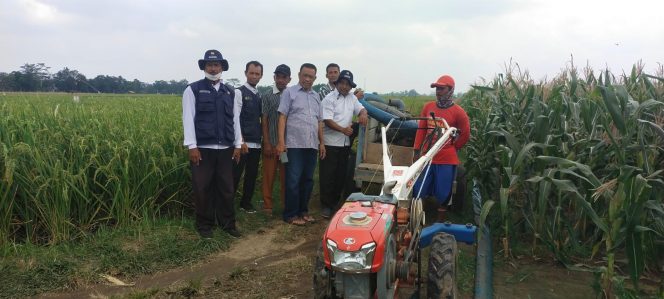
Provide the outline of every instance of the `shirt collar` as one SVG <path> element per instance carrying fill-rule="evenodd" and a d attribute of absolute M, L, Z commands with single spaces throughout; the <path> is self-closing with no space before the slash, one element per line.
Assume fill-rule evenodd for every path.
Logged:
<path fill-rule="evenodd" d="M 213 81 L 206 78 L 203 79 L 206 80 L 210 85 L 215 86 L 219 84 L 224 84 L 223 79 L 220 79 L 218 82 L 214 83 Z"/>
<path fill-rule="evenodd" d="M 213 81 L 209 81 L 211 86 L 217 90 L 219 90 L 224 83 L 223 84 L 223 80 L 220 79 L 217 83 L 213 83 Z"/>
<path fill-rule="evenodd" d="M 279 94 L 281 91 L 280 92 L 276 85 L 274 85 L 273 84 L 272 89 L 273 94 Z"/>
<path fill-rule="evenodd" d="M 258 92 L 258 91 L 255 87 L 251 86 L 247 81 L 246 83 L 245 81 L 244 86 L 255 94 L 259 93 Z"/>
<path fill-rule="evenodd" d="M 331 93 L 334 95 L 332 96 L 336 96 L 336 99 L 344 99 L 351 96 L 353 94 L 350 92 L 345 96 L 342 95 L 339 91 L 335 89 Z"/>
<path fill-rule="evenodd" d="M 306 93 L 311 93 L 315 92 L 313 90 L 313 88 L 308 91 L 305 91 L 300 83 L 299 83 L 295 86 L 297 86 L 297 90 L 299 91 L 308 92 Z"/>

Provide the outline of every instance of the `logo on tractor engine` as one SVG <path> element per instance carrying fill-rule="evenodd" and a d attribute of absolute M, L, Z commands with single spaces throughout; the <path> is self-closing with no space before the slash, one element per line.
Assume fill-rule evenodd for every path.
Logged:
<path fill-rule="evenodd" d="M 402 176 L 403 174 L 403 170 L 397 169 L 398 170 L 393 170 L 393 176 Z"/>
<path fill-rule="evenodd" d="M 355 244 L 355 239 L 351 237 L 347 238 L 345 238 L 343 242 L 347 245 L 351 245 Z"/>

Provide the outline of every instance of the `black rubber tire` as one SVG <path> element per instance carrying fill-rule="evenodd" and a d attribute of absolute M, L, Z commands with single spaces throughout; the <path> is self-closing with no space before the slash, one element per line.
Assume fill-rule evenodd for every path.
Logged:
<path fill-rule="evenodd" d="M 397 254 L 397 250 L 396 241 L 394 233 L 390 233 L 386 241 L 383 265 L 376 275 L 376 298 L 394 298 L 396 290 L 396 283 L 397 279 L 395 275 L 395 271 Z"/>
<path fill-rule="evenodd" d="M 428 264 L 427 287 L 427 298 L 432 299 L 440 299 L 444 298 L 457 299 L 456 273 L 457 255 L 458 250 L 456 241 L 453 235 L 441 232 L 434 235 L 431 245 Z"/>
<path fill-rule="evenodd" d="M 335 295 L 335 291 L 333 286 L 333 282 L 331 278 L 332 273 L 325 268 L 325 264 L 322 243 L 318 248 L 315 258 L 314 263 L 313 275 L 314 297 L 316 299 L 332 299 L 339 298 Z M 323 275 L 323 271 L 327 271 L 327 275 Z"/>

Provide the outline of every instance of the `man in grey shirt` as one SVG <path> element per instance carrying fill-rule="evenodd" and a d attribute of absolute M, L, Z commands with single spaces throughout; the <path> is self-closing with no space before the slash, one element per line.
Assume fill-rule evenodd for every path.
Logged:
<path fill-rule="evenodd" d="M 321 100 L 318 94 L 311 89 L 316 77 L 316 67 L 312 64 L 306 63 L 301 66 L 298 76 L 299 81 L 297 85 L 286 88 L 282 94 L 278 110 L 280 114 L 278 127 L 279 141 L 277 148 L 278 153 L 287 153 L 285 205 L 283 213 L 283 221 L 299 226 L 316 220 L 308 214 L 308 205 L 313 187 L 313 177 L 318 155 L 322 160 L 325 156 L 325 148 L 323 140 L 323 127 L 320 105 Z"/>

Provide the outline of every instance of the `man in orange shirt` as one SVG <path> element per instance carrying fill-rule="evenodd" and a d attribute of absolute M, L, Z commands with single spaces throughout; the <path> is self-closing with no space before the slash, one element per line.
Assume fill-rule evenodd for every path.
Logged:
<path fill-rule="evenodd" d="M 436 118 L 444 118 L 450 126 L 457 128 L 459 133 L 456 139 L 449 140 L 433 158 L 430 166 L 424 169 L 414 186 L 413 193 L 413 198 L 423 198 L 434 195 L 439 205 L 446 204 L 451 194 L 457 166 L 459 162 L 457 151 L 463 147 L 470 138 L 470 128 L 469 119 L 466 113 L 460 106 L 455 104 L 452 98 L 455 84 L 453 78 L 448 75 L 443 75 L 435 82 L 431 84 L 431 88 L 436 88 L 436 101 L 424 104 L 420 117 L 430 118 L 432 112 Z M 418 128 L 428 128 L 417 130 L 414 147 L 415 151 L 414 160 L 418 159 L 422 153 L 425 153 L 436 140 L 424 140 L 431 138 L 431 134 L 436 126 L 433 119 L 419 120 Z M 441 121 L 437 121 L 439 128 L 443 126 Z"/>

